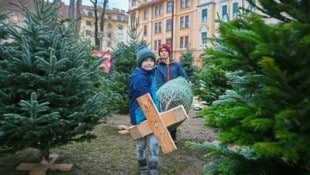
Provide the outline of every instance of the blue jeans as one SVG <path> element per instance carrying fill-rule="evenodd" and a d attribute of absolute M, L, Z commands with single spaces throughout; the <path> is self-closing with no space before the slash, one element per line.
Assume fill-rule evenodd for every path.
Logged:
<path fill-rule="evenodd" d="M 149 154 L 149 161 L 152 162 L 156 162 L 158 161 L 159 149 L 159 145 L 156 138 L 154 134 L 150 134 L 150 135 L 144 137 L 136 140 L 136 151 L 137 159 L 140 160 L 146 159 L 147 144 L 148 144 Z"/>

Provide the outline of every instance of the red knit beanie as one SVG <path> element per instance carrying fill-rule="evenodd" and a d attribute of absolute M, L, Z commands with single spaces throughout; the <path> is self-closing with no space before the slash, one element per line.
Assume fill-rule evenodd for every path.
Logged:
<path fill-rule="evenodd" d="M 166 44 L 161 44 L 159 47 L 158 52 L 158 56 L 160 53 L 161 49 L 165 48 L 168 52 L 170 57 L 171 53 L 171 49 L 170 45 Z"/>

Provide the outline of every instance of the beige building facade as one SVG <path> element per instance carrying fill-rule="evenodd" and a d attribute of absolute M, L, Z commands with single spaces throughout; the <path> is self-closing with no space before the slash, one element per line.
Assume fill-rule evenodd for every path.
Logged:
<path fill-rule="evenodd" d="M 106 9 L 105 13 L 104 28 L 103 33 L 98 28 L 98 33 L 102 33 L 99 38 L 101 42 L 99 50 L 107 51 L 111 51 L 116 47 L 119 42 L 128 43 L 128 15 L 125 10 L 114 9 Z M 82 5 L 80 8 L 81 17 L 79 21 L 79 33 L 81 37 L 88 41 L 93 45 L 95 45 L 95 14 L 94 7 Z M 18 0 L 2 0 L 0 3 L 0 10 L 7 12 L 9 12 L 9 18 L 10 22 L 23 26 L 24 16 L 22 9 L 13 4 L 20 5 Z M 62 19 L 69 19 L 69 6 L 64 4 L 62 1 L 59 5 L 59 10 L 58 12 Z M 30 9 L 34 9 L 34 5 L 32 0 L 23 1 L 23 5 Z M 98 16 L 100 16 L 102 9 L 98 8 Z M 73 15 L 76 16 L 76 14 Z"/>
<path fill-rule="evenodd" d="M 139 24 L 138 30 L 142 32 L 142 39 L 148 43 L 150 48 L 156 53 L 159 45 L 165 43 L 170 44 L 172 48 L 172 56 L 178 60 L 183 52 L 188 49 L 192 51 L 194 55 L 194 65 L 198 66 L 202 66 L 202 57 L 204 53 L 204 49 L 207 47 L 212 47 L 212 43 L 207 39 L 211 37 L 218 36 L 217 27 L 218 29 L 218 24 L 217 20 L 222 20 L 226 21 L 237 17 L 241 7 L 252 11 L 256 11 L 255 7 L 251 5 L 245 0 L 129 0 L 129 21 L 134 20 L 138 20 Z M 252 1 L 256 4 L 255 0 Z"/>
<path fill-rule="evenodd" d="M 100 43 L 99 50 L 110 51 L 111 51 L 116 47 L 119 42 L 122 42 L 127 43 L 128 33 L 127 35 L 128 27 L 128 16 L 124 10 L 114 9 L 106 9 L 104 21 L 104 27 L 102 32 L 99 27 L 98 32 L 98 37 L 100 41 Z M 81 11 L 80 33 L 80 37 L 81 36 L 89 41 L 93 44 L 95 43 L 95 21 L 94 8 L 90 6 L 82 6 Z M 100 16 L 101 12 L 99 12 L 98 16 Z"/>

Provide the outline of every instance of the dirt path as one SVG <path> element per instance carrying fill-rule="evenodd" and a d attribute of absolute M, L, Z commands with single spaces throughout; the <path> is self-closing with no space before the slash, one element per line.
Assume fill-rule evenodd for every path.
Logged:
<path fill-rule="evenodd" d="M 178 126 L 178 131 L 177 136 L 178 142 L 177 147 L 179 148 L 175 152 L 167 154 L 161 154 L 159 160 L 159 168 L 160 174 L 165 174 L 188 175 L 192 175 L 203 174 L 203 168 L 207 161 L 204 156 L 204 153 L 195 151 L 189 149 L 184 146 L 185 141 L 192 141 L 196 142 L 211 141 L 215 140 L 216 137 L 212 129 L 208 128 L 203 125 L 203 119 L 195 116 L 195 112 L 191 111 L 189 114 L 189 119 L 183 122 L 179 128 Z M 129 125 L 129 117 L 124 115 L 114 115 L 112 118 L 108 119 L 106 125 L 114 127 L 116 129 L 118 125 Z"/>
<path fill-rule="evenodd" d="M 48 175 L 134 175 L 138 174 L 138 164 L 135 157 L 135 143 L 131 138 L 129 134 L 118 134 L 117 125 L 129 125 L 129 117 L 126 115 L 115 115 L 107 119 L 107 121 L 98 125 L 92 132 L 98 137 L 88 142 L 73 142 L 70 144 L 53 149 L 50 153 L 56 153 L 60 155 L 58 163 L 72 163 L 73 167 L 71 171 L 67 172 L 50 171 Z M 201 142 L 207 140 L 211 141 L 215 139 L 215 135 L 212 130 L 203 126 L 203 119 L 195 117 L 194 111 L 190 111 L 189 117 L 178 129 L 178 134 L 177 136 L 179 141 L 177 145 L 178 149 L 172 153 L 166 154 L 160 153 L 159 160 L 159 169 L 160 175 L 199 175 L 204 174 L 203 166 L 208 162 L 203 152 L 187 148 L 184 144 L 185 141 L 190 141 Z M 21 172 L 16 170 L 16 166 L 20 163 L 36 163 L 40 162 L 40 158 L 38 150 L 30 149 L 25 149 L 13 155 L 4 156 L 0 157 L 0 175 L 27 175 L 29 172 Z"/>

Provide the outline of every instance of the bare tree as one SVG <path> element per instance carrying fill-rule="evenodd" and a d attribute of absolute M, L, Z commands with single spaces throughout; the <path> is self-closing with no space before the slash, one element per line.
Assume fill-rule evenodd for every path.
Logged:
<path fill-rule="evenodd" d="M 76 31 L 78 35 L 80 32 L 81 18 L 81 12 L 82 0 L 77 0 L 76 5 L 76 19 L 77 17 L 76 26 Z"/>
<path fill-rule="evenodd" d="M 104 19 L 106 8 L 108 1 L 109 0 L 104 0 L 103 5 L 103 6 L 100 19 L 100 30 L 103 34 L 104 30 L 104 25 L 105 19 Z"/>
<path fill-rule="evenodd" d="M 70 0 L 69 9 L 69 19 L 72 19 L 70 20 L 74 19 L 75 4 L 75 0 Z"/>
<path fill-rule="evenodd" d="M 99 43 L 100 41 L 98 37 L 98 19 L 99 21 L 98 14 L 98 1 L 96 0 L 90 0 L 93 5 L 94 9 L 95 23 L 95 31 L 94 35 L 95 45 L 98 46 L 99 46 Z"/>
<path fill-rule="evenodd" d="M 99 0 L 90 0 L 93 5 L 94 9 L 95 21 L 95 32 L 94 37 L 95 41 L 95 45 L 98 46 L 100 45 L 100 40 L 102 40 L 102 38 L 104 30 L 104 24 L 105 18 L 104 18 L 106 10 L 107 4 L 108 4 L 108 0 L 103 0 L 103 3 L 101 8 L 98 1 Z M 100 31 L 100 37 L 98 34 Z M 99 14 L 100 12 L 100 15 L 97 15 Z M 100 16 L 100 19 L 99 17 Z"/>

